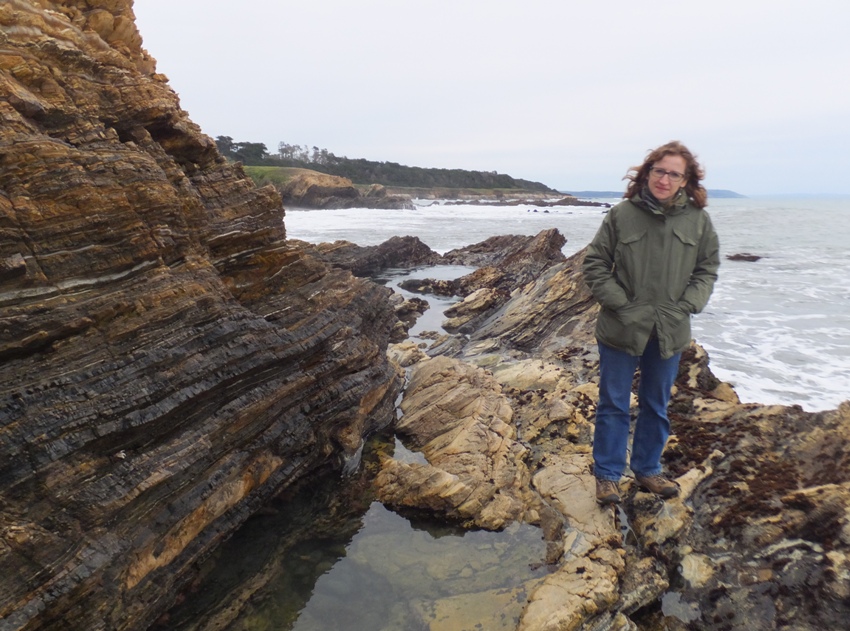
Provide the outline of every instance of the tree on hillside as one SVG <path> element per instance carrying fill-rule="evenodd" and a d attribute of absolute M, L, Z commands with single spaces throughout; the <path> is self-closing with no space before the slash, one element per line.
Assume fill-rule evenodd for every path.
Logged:
<path fill-rule="evenodd" d="M 235 142 L 230 136 L 218 136 L 215 140 L 218 149 L 221 154 L 230 159 L 236 161 L 241 161 L 247 165 L 263 163 L 269 156 L 265 143 L 243 142 Z"/>
<path fill-rule="evenodd" d="M 267 148 L 264 143 L 241 142 L 234 145 L 234 152 L 239 158 L 248 165 L 257 161 L 263 161 L 268 155 Z"/>
<path fill-rule="evenodd" d="M 233 153 L 234 142 L 232 137 L 226 136 L 219 136 L 215 138 L 215 142 L 220 153 L 225 156 L 229 156 Z"/>

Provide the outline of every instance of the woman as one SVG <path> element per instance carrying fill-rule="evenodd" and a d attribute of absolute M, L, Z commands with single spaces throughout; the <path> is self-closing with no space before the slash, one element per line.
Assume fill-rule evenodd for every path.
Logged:
<path fill-rule="evenodd" d="M 600 379 L 593 448 L 597 501 L 603 505 L 620 502 L 618 483 L 626 468 L 630 422 L 630 393 L 635 370 L 640 366 L 639 407 L 629 464 L 640 486 L 666 499 L 678 495 L 678 486 L 662 475 L 660 458 L 670 433 L 667 408 L 682 352 L 691 341 L 690 316 L 704 309 L 716 281 L 719 262 L 719 241 L 706 210 L 707 194 L 700 182 L 705 174 L 693 154 L 681 143 L 673 141 L 651 151 L 642 165 L 631 169 L 625 179 L 630 180 L 623 200 L 609 211 L 587 251 L 583 267 L 585 279 L 600 307 L 596 330 L 600 359 Z"/>

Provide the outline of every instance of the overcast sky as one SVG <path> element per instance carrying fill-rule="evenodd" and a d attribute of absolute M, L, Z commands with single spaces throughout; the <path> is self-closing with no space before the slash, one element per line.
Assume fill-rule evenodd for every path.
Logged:
<path fill-rule="evenodd" d="M 850 194 L 850 3 L 846 0 L 712 0 L 708 1 L 526 0 L 134 0 L 137 22 L 146 47 L 193 119 L 209 135 L 263 143 L 275 154 L 279 142 L 322 147 L 337 155 L 425 167 L 476 169 L 538 181 L 560 190 L 623 190 L 622 176 L 651 149 L 673 138 L 683 141 L 699 158 L 707 171 L 706 187 L 730 189 L 749 195 L 781 193 Z"/>

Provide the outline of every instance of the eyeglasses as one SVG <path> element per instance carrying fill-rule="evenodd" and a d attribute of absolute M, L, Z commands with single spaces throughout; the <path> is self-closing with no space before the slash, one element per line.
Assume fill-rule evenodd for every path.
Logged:
<path fill-rule="evenodd" d="M 668 171 L 661 168 L 654 167 L 649 170 L 650 175 L 655 177 L 656 179 L 660 179 L 666 175 L 671 183 L 675 184 L 680 182 L 685 178 L 684 174 L 673 171 Z"/>

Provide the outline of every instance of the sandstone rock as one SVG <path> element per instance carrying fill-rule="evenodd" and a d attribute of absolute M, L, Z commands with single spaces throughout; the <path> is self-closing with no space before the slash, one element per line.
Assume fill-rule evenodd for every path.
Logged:
<path fill-rule="evenodd" d="M 406 464 L 389 459 L 384 463 L 376 482 L 381 500 L 391 505 L 427 507 L 451 518 L 496 530 L 524 517 L 533 503 L 522 494 L 528 494 L 529 473 L 522 460 L 524 449 L 515 439 L 511 422 L 511 409 L 496 382 L 482 370 L 444 357 L 439 357 L 418 363 L 413 369 L 402 405 L 403 415 L 396 429 L 426 456 L 428 465 Z"/>
<path fill-rule="evenodd" d="M 425 300 L 415 297 L 409 300 L 404 300 L 402 296 L 398 294 L 394 294 L 391 300 L 398 321 L 391 332 L 390 337 L 390 342 L 401 342 L 407 339 L 408 333 L 410 329 L 416 322 L 419 317 L 429 308 L 429 304 Z"/>
<path fill-rule="evenodd" d="M 556 229 L 547 229 L 533 237 L 519 236 L 494 237 L 477 244 L 446 253 L 443 258 L 447 263 L 478 266 L 477 270 L 468 275 L 454 281 L 455 293 L 462 296 L 467 296 L 478 290 L 485 288 L 496 291 L 491 295 L 500 296 L 497 305 L 503 304 L 513 290 L 539 277 L 542 272 L 565 258 L 561 250 L 566 240 Z"/>
<path fill-rule="evenodd" d="M 378 184 L 372 184 L 365 193 L 365 197 L 376 198 L 383 198 L 387 196 L 387 190 L 385 186 Z"/>
<path fill-rule="evenodd" d="M 329 175 L 308 170 L 304 170 L 290 179 L 281 190 L 281 195 L 285 204 L 298 207 L 313 208 L 337 208 L 345 200 L 356 200 L 361 196 L 349 178 Z"/>
<path fill-rule="evenodd" d="M 372 185 L 364 194 L 347 178 L 329 175 L 307 169 L 300 169 L 280 190 L 284 204 L 300 208 L 328 209 L 353 208 L 414 209 L 410 196 L 388 195 L 386 189 L 380 185 Z"/>
<path fill-rule="evenodd" d="M 427 359 L 427 355 L 413 342 L 408 340 L 406 341 L 390 345 L 388 349 L 388 354 L 392 361 L 396 362 L 400 366 L 404 368 L 409 367 L 418 362 Z"/>
<path fill-rule="evenodd" d="M 690 553 L 685 555 L 682 559 L 680 565 L 680 573 L 683 579 L 687 581 L 690 586 L 698 588 L 703 586 L 710 580 L 714 573 L 714 565 L 710 558 L 703 554 Z"/>
<path fill-rule="evenodd" d="M 550 574 L 532 593 L 517 629 L 521 631 L 554 631 L 562 629 L 580 629 L 596 622 L 599 617 L 605 622 L 610 622 L 612 616 L 606 612 L 618 601 L 618 576 L 624 566 L 623 558 L 614 550 L 605 547 L 592 550 L 585 555 L 568 560 L 554 574 Z M 619 629 L 628 624 L 624 616 L 619 619 Z"/>
<path fill-rule="evenodd" d="M 443 312 L 450 318 L 442 322 L 443 329 L 450 333 L 459 332 L 469 332 L 474 331 L 476 322 L 480 320 L 482 316 L 488 314 L 492 308 L 505 302 L 508 296 L 504 291 L 485 287 L 472 292 L 461 301 Z"/>
<path fill-rule="evenodd" d="M 526 351 L 534 350 L 555 352 L 571 347 L 583 350 L 596 345 L 593 336 L 594 320 L 596 312 L 593 300 L 581 277 L 580 267 L 584 252 L 580 252 L 564 262 L 545 269 L 538 277 L 508 302 L 489 320 L 471 336 L 471 340 L 494 338 L 515 348 Z"/>
<path fill-rule="evenodd" d="M 409 291 L 451 296 L 458 295 L 465 297 L 463 301 L 453 306 L 444 313 L 450 317 L 442 325 L 447 332 L 468 334 L 474 332 L 503 305 L 509 300 L 512 291 L 537 278 L 548 268 L 564 259 L 561 249 L 566 241 L 556 229 L 543 231 L 534 237 L 516 236 L 493 237 L 480 243 L 447 253 L 443 258 L 443 263 L 482 266 L 470 274 L 455 280 L 407 279 L 399 285 Z"/>
<path fill-rule="evenodd" d="M 552 362 L 535 359 L 519 359 L 512 361 L 503 361 L 493 364 L 489 367 L 497 381 L 505 386 L 520 390 L 537 390 L 552 391 L 556 389 L 560 381 L 561 375 L 560 367 Z M 472 360 L 472 363 L 478 364 L 477 360 Z"/>
<path fill-rule="evenodd" d="M 443 257 L 451 264 L 476 267 L 497 266 L 510 255 L 528 247 L 535 237 L 516 235 L 501 235 L 488 238 L 481 242 L 446 252 Z"/>
<path fill-rule="evenodd" d="M 428 293 L 440 296 L 453 296 L 458 295 L 459 287 L 456 280 L 413 279 L 407 279 L 399 283 L 399 287 L 408 291 L 418 293 Z"/>

